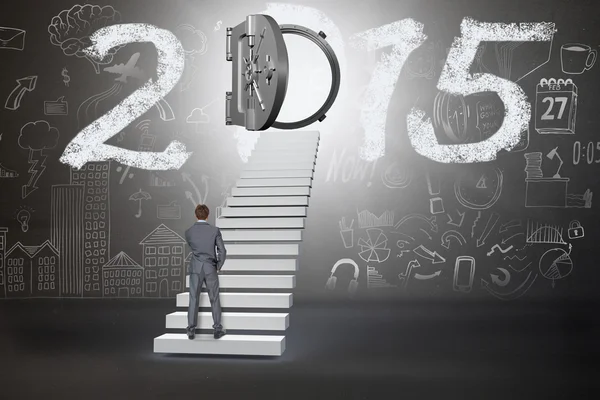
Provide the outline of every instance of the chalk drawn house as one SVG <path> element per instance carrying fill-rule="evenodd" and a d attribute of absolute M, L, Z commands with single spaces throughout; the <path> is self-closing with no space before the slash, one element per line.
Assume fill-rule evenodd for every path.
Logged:
<path fill-rule="evenodd" d="M 59 254 L 55 247 L 51 244 L 47 239 L 42 245 L 36 246 L 25 246 L 19 241 L 6 252 L 6 273 L 5 277 L 6 281 L 6 294 L 8 298 L 41 297 L 59 297 L 58 274 Z"/>
<path fill-rule="evenodd" d="M 143 268 L 123 251 L 112 258 L 102 267 L 103 285 L 103 297 L 144 297 L 143 287 L 144 283 Z"/>
<path fill-rule="evenodd" d="M 183 251 L 186 242 L 181 236 L 163 224 L 161 224 L 140 242 L 143 248 L 143 266 L 145 273 L 145 297 L 172 297 L 183 290 L 185 277 Z"/>

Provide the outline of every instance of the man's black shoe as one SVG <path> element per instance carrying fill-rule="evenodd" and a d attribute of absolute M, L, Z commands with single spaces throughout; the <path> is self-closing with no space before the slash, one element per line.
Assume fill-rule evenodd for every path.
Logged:
<path fill-rule="evenodd" d="M 195 328 L 186 328 L 188 339 L 193 340 L 195 337 Z"/>
<path fill-rule="evenodd" d="M 225 331 L 223 330 L 215 330 L 214 333 L 214 338 L 217 339 L 218 339 L 224 336 L 225 335 Z"/>

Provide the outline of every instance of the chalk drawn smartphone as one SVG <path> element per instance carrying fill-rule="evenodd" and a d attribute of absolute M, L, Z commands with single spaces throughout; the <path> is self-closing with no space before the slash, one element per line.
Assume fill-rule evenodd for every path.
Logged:
<path fill-rule="evenodd" d="M 461 292 L 466 293 L 471 292 L 474 278 L 475 266 L 475 259 L 470 256 L 459 256 L 456 260 L 454 272 L 453 285 L 453 290 Z"/>

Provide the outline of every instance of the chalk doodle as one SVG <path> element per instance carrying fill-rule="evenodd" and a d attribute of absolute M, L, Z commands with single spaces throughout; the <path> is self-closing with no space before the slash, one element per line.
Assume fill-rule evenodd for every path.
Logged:
<path fill-rule="evenodd" d="M 365 262 L 376 262 L 381 263 L 385 261 L 389 258 L 391 250 L 387 247 L 388 239 L 382 230 L 378 228 L 370 228 L 366 230 L 367 234 L 367 239 L 359 238 L 358 245 L 361 249 L 359 255 Z"/>

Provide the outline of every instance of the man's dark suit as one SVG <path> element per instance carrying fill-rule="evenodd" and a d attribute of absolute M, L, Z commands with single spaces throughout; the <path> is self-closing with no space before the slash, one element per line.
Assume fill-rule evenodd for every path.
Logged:
<path fill-rule="evenodd" d="M 198 315 L 199 299 L 203 281 L 205 281 L 212 309 L 213 323 L 214 330 L 222 330 L 221 319 L 221 310 L 219 294 L 219 281 L 217 272 L 222 268 L 226 258 L 226 251 L 219 228 L 211 225 L 205 221 L 198 221 L 185 232 L 185 238 L 192 251 L 192 255 L 189 266 L 188 272 L 190 276 L 189 293 L 188 326 L 191 329 L 196 328 Z M 215 255 L 215 245 L 217 249 L 217 253 Z"/>

